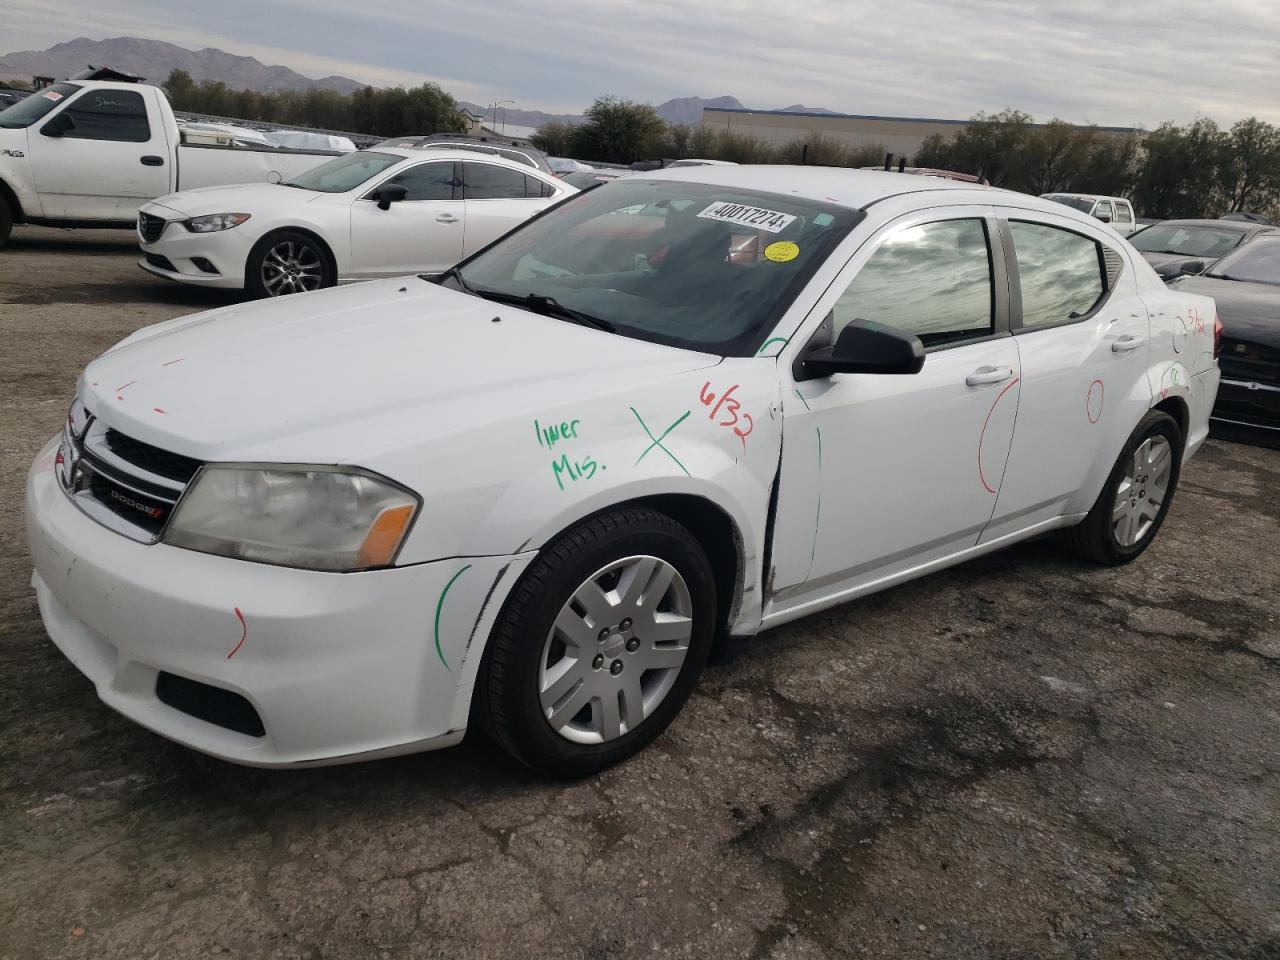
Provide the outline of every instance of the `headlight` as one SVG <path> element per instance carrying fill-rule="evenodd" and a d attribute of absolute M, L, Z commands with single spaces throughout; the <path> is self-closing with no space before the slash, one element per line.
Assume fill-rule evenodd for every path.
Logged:
<path fill-rule="evenodd" d="M 193 550 L 266 563 L 328 571 L 351 571 L 391 565 L 412 523 L 419 501 L 414 495 L 388 481 L 357 470 L 316 466 L 256 466 L 210 464 L 204 467 L 183 496 L 165 534 L 164 542 Z"/>
<path fill-rule="evenodd" d="M 236 227 L 249 219 L 250 215 L 246 213 L 221 213 L 191 218 L 185 221 L 186 229 L 191 232 L 200 233 L 218 232 Z"/>

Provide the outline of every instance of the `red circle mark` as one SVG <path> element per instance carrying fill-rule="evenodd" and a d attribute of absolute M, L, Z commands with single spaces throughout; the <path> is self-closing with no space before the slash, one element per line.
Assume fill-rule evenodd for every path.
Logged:
<path fill-rule="evenodd" d="M 1105 402 L 1105 385 L 1101 379 L 1094 379 L 1090 385 L 1086 400 L 1086 416 L 1091 424 L 1096 424 L 1101 418 Z M 1092 413 L 1093 398 L 1095 386 L 1099 388 L 1099 400 L 1098 413 L 1096 417 Z"/>
<path fill-rule="evenodd" d="M 242 646 L 247 636 L 247 624 L 244 616 L 239 608 L 235 606 L 234 611 L 242 626 L 242 636 L 232 651 L 228 654 L 226 659 L 231 659 Z"/>
<path fill-rule="evenodd" d="M 985 437 L 985 433 L 991 417 L 998 403 L 1009 390 L 1020 382 L 1020 377 L 1016 377 L 1002 389 L 993 402 L 985 420 L 980 435 L 978 447 L 978 468 L 980 481 L 987 492 L 994 495 L 997 491 L 990 487 L 985 478 L 982 465 L 982 448 Z"/>

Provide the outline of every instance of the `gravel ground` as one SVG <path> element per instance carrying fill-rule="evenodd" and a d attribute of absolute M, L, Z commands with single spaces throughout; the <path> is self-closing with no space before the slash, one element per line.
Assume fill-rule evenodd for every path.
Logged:
<path fill-rule="evenodd" d="M 114 715 L 45 637 L 35 608 L 21 519 L 23 476 L 37 447 L 58 428 L 79 370 L 94 355 L 139 326 L 229 300 L 154 280 L 137 269 L 131 235 L 20 228 L 0 255 L 0 548 L 0 719 L 0 958 L 148 958 L 685 957 L 1280 958 L 1280 451 L 1212 441 L 1189 467 L 1161 537 L 1139 562 L 1118 570 L 1083 565 L 1043 539 L 762 635 L 734 664 L 710 670 L 677 725 L 637 759 L 588 782 L 555 785 L 532 779 L 479 737 L 452 751 L 349 767 L 283 772 L 244 770 L 199 757 Z"/>

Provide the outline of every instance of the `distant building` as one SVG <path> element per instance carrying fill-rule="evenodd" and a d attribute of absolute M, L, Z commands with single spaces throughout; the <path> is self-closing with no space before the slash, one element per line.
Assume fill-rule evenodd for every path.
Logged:
<path fill-rule="evenodd" d="M 842 141 L 853 147 L 879 143 L 896 156 L 913 156 L 927 137 L 937 134 L 949 139 L 971 121 L 957 120 L 799 112 L 719 108 L 703 108 L 702 127 L 750 135 L 770 144 L 780 145 L 818 135 Z M 1100 134 L 1127 135 L 1138 133 L 1136 128 L 1114 127 L 1097 127 Z"/>
<path fill-rule="evenodd" d="M 465 125 L 465 134 L 473 136 L 481 136 L 484 132 L 483 126 L 485 118 L 481 115 L 470 110 L 463 109 L 459 114 Z"/>

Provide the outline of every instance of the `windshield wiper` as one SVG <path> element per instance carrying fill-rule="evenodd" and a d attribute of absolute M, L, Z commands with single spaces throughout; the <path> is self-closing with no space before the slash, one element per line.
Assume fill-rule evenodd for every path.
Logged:
<path fill-rule="evenodd" d="M 496 291 L 470 288 L 471 293 L 485 299 L 523 307 L 533 312 L 565 320 L 611 333 L 616 331 L 615 325 L 608 321 L 565 306 L 552 297 L 540 294 L 519 295 Z"/>
<path fill-rule="evenodd" d="M 454 280 L 462 291 L 471 294 L 476 295 L 476 291 L 468 284 L 462 276 L 456 265 L 439 274 L 437 282 L 450 278 Z"/>

